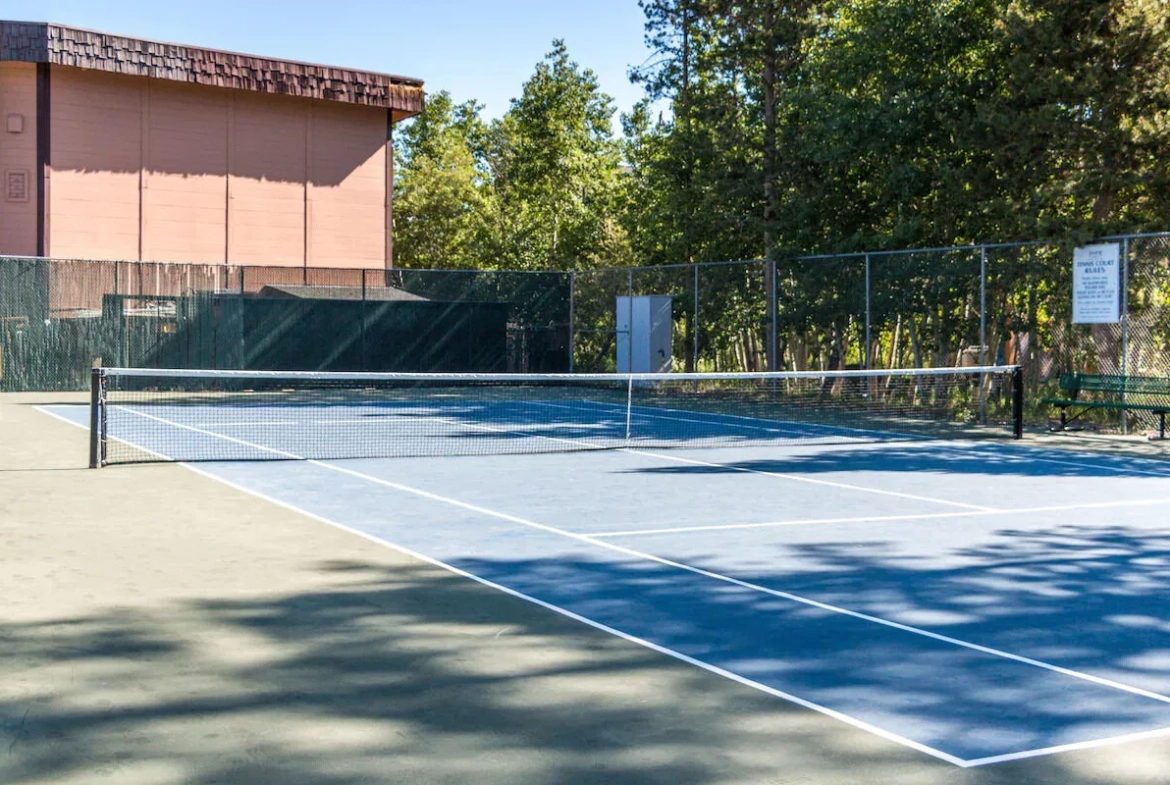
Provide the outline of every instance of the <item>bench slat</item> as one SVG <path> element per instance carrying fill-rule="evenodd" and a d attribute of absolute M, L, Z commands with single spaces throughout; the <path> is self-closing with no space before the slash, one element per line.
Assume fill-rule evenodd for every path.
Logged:
<path fill-rule="evenodd" d="M 1046 398 L 1040 402 L 1044 404 L 1057 406 L 1061 408 L 1075 406 L 1087 408 L 1108 409 L 1121 409 L 1150 411 L 1156 413 L 1164 411 L 1170 413 L 1170 402 L 1163 404 L 1144 404 L 1130 403 L 1074 400 L 1068 399 L 1050 399 Z"/>
<path fill-rule="evenodd" d="M 1060 388 L 1075 395 L 1081 392 L 1096 392 L 1101 393 L 1170 396 L 1170 377 L 1130 376 L 1099 374 L 1063 373 L 1060 379 Z"/>

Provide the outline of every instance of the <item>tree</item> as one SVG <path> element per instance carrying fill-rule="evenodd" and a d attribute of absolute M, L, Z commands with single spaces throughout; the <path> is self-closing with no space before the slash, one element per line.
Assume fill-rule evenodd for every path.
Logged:
<path fill-rule="evenodd" d="M 1059 3 L 1019 0 L 1009 4 L 997 30 L 996 44 L 1006 72 L 1002 85 L 990 103 L 997 122 L 990 143 L 1000 151 L 1000 170 L 1024 173 L 1008 196 L 1013 212 L 1038 216 L 1030 233 L 1049 235 L 1073 232 L 1090 235 L 1165 227 L 1165 216 L 1170 206 L 1170 164 L 1165 153 L 1170 147 L 1170 7 L 1160 0 L 1069 0 Z"/>
<path fill-rule="evenodd" d="M 396 141 L 396 154 L 400 162 L 395 179 L 395 254 L 397 262 L 405 267 L 464 268 L 482 267 L 484 261 L 483 248 L 492 197 L 486 172 L 477 160 L 474 149 L 484 131 L 479 115 L 480 106 L 472 101 L 456 105 L 445 91 L 430 97 L 423 112 L 411 123 Z"/>
<path fill-rule="evenodd" d="M 485 137 L 484 155 L 493 191 L 493 257 L 505 266 L 523 269 L 570 269 L 575 267 L 630 262 L 624 233 L 615 216 L 623 185 L 620 149 L 609 128 L 614 112 L 611 98 L 600 90 L 595 74 L 572 61 L 562 40 L 557 40 L 502 119 L 492 124 Z"/>

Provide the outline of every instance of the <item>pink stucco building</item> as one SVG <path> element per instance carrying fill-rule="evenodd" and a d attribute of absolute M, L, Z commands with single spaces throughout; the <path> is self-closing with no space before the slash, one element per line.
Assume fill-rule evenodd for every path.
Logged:
<path fill-rule="evenodd" d="M 392 125 L 421 111 L 424 99 L 422 80 L 141 40 L 52 24 L 0 21 L 0 255 L 278 265 L 296 267 L 392 267 Z"/>

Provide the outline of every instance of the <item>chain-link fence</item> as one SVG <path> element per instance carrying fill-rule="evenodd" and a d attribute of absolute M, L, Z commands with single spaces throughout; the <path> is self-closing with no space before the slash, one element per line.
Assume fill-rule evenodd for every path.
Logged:
<path fill-rule="evenodd" d="M 956 367 L 1010 363 L 1024 366 L 1031 421 L 1040 423 L 1050 416 L 1041 399 L 1058 393 L 1059 375 L 1068 371 L 1170 376 L 1170 233 L 1106 238 L 1120 246 L 1123 279 L 1120 323 L 1091 325 L 1072 324 L 1072 243 L 1020 243 L 746 261 L 551 272 L 270 267 L 0 258 L 0 389 L 82 389 L 91 363 L 147 367 L 342 370 L 425 370 L 547 372 L 615 371 L 618 335 L 615 306 L 618 296 L 670 295 L 673 369 L 680 371 L 828 370 L 855 368 Z M 1150 414 L 1097 411 L 1085 418 L 1096 427 L 1126 430 L 1151 425 Z M 1002 390 L 981 390 L 979 407 L 1000 405 Z"/>
<path fill-rule="evenodd" d="M 569 273 L 336 269 L 11 258 L 0 258 L 0 389 L 7 391 L 84 389 L 91 365 L 264 370 L 395 370 L 418 371 L 548 372 L 569 370 L 571 288 Z"/>
<path fill-rule="evenodd" d="M 1119 245 L 1122 264 L 1122 319 L 1116 324 L 1085 325 L 1072 323 L 1073 243 L 1024 243 L 786 258 L 773 262 L 748 261 L 598 270 L 575 273 L 572 289 L 575 314 L 571 336 L 576 371 L 614 370 L 616 334 L 613 303 L 618 296 L 667 295 L 672 297 L 675 370 L 712 371 L 878 369 L 1021 364 L 1026 376 L 1029 421 L 1043 424 L 1052 413 L 1042 399 L 1059 395 L 1059 376 L 1069 372 L 1170 376 L 1170 233 L 1104 238 Z M 1082 419 L 1092 427 L 1117 430 L 1152 427 L 1155 416 L 1141 411 L 1097 410 Z M 980 412 L 1010 405 L 1006 391 L 991 386 L 979 393 Z"/>

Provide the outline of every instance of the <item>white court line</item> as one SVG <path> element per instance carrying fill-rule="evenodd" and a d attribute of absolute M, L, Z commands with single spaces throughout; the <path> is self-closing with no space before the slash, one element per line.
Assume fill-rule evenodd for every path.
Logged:
<path fill-rule="evenodd" d="M 79 427 L 89 433 L 90 430 L 88 422 L 79 422 L 75 421 L 48 409 L 40 405 L 34 405 L 33 408 L 41 413 L 57 419 L 72 426 Z M 165 461 L 172 461 L 173 459 L 159 452 L 143 447 L 131 442 L 115 437 L 106 437 L 109 439 L 126 445 L 134 449 L 158 458 Z M 80 408 L 86 405 L 81 404 L 57 404 L 60 406 L 75 407 Z"/>
<path fill-rule="evenodd" d="M 751 469 L 730 464 L 714 463 L 654 452 L 632 447 L 619 447 L 616 451 L 682 463 L 723 469 L 830 487 L 945 505 L 986 512 L 995 512 L 996 508 L 886 490 L 782 473 Z M 580 444 L 580 440 L 570 440 L 533 434 L 534 437 L 572 444 Z M 507 433 L 512 431 L 476 424 L 474 427 Z"/>
<path fill-rule="evenodd" d="M 1020 460 L 1105 470 L 1120 473 L 1130 473 L 1170 479 L 1170 472 L 1157 472 L 1116 465 L 1118 460 L 1139 461 L 1146 464 L 1157 463 L 1153 460 L 1144 458 L 1124 458 L 1113 455 L 1092 456 L 1079 453 L 1070 453 L 1074 456 L 1084 456 L 1085 461 L 1077 461 L 1043 457 L 1051 454 L 1051 448 L 1046 448 L 1021 445 L 1012 445 L 1008 449 L 1020 456 Z M 1002 453 L 991 451 L 980 445 L 966 445 L 956 442 L 949 442 L 953 447 L 963 451 L 1002 456 Z M 1034 454 L 1025 456 L 1020 454 L 1026 451 Z M 1112 461 L 1115 465 L 1109 465 L 1101 461 Z"/>
<path fill-rule="evenodd" d="M 701 419 L 690 417 L 669 416 L 652 414 L 641 411 L 634 411 L 631 415 L 642 418 L 665 420 L 671 422 L 680 422 L 695 423 L 734 429 L 761 431 L 769 433 L 789 435 L 799 437 L 806 437 L 810 436 L 807 430 L 803 430 L 758 424 L 753 425 L 723 422 L 709 418 Z M 530 401 L 529 404 L 549 408 L 580 410 L 583 406 L 573 406 L 542 401 Z M 582 401 L 585 405 L 602 408 L 617 414 L 625 409 L 616 404 L 608 404 L 601 402 Z M 749 419 L 756 424 L 764 422 L 756 418 L 747 418 L 731 415 L 718 415 L 730 418 L 739 419 Z M 681 411 L 662 407 L 659 411 Z M 630 407 L 634 409 L 642 409 L 647 407 Z M 818 426 L 824 428 L 828 426 Z"/>
<path fill-rule="evenodd" d="M 1085 457 L 1085 461 L 1066 460 L 1043 456 L 1051 454 L 1052 448 L 1036 447 L 1028 445 L 1010 445 L 1007 449 L 1015 453 L 1021 460 L 1088 468 L 1097 468 L 1121 474 L 1130 473 L 1170 479 L 1170 472 L 1151 471 L 1116 465 L 1118 460 L 1134 460 L 1149 464 L 1155 463 L 1151 459 L 1141 458 L 1122 459 L 1118 456 L 1091 456 L 1080 453 L 1070 453 L 1076 457 Z M 901 441 L 934 441 L 928 436 L 885 432 L 868 429 L 858 429 L 845 426 L 834 426 L 815 424 L 808 424 L 807 428 L 831 431 L 836 433 L 825 434 L 824 437 L 854 433 L 891 438 Z M 975 452 L 1002 457 L 1003 453 L 989 450 L 981 445 L 970 445 L 952 440 L 938 440 L 944 444 L 968 452 Z M 687 419 L 640 413 L 639 416 L 662 419 L 722 425 L 718 420 Z M 806 436 L 810 441 L 823 437 L 813 432 L 804 430 L 795 432 L 799 436 Z M 760 422 L 759 418 L 749 418 L 735 415 L 715 414 L 719 417 Z M 603 402 L 587 402 L 591 405 L 602 407 L 619 407 L 619 404 L 607 404 Z M 555 407 L 559 405 L 545 402 L 535 402 L 540 405 Z M 1101 457 L 1115 465 L 1108 465 L 1100 462 Z M 663 408 L 663 411 L 686 411 Z M 793 424 L 800 428 L 805 424 Z"/>
<path fill-rule="evenodd" d="M 653 452 L 634 447 L 618 447 L 618 451 L 630 454 L 652 457 L 657 459 L 766 476 L 792 481 L 888 496 L 981 511 L 994 511 L 995 508 L 881 489 L 831 481 L 796 475 L 752 469 L 731 464 L 714 463 Z M 557 407 L 559 405 L 537 402 L 541 405 Z M 553 441 L 568 441 L 559 439 Z"/>
<path fill-rule="evenodd" d="M 421 560 L 650 649 L 831 717 L 886 739 L 964 768 L 1147 737 L 1167 732 L 1162 729 L 1117 737 L 1116 741 L 1105 739 L 976 759 L 966 760 L 920 743 L 816 703 L 806 700 L 666 647 L 621 631 L 542 600 L 485 579 L 433 558 L 378 538 L 249 488 L 237 484 L 187 463 L 181 463 L 185 468 L 233 488 Z M 1006 659 L 1169 704 L 1170 697 L 1100 677 L 906 625 L 762 586 L 605 542 L 396 483 L 322 461 L 308 459 L 307 463 L 425 498 L 563 536 L 770 595 Z M 177 423 L 169 423 L 217 438 L 228 437 Z M 285 455 L 291 454 L 257 445 L 248 446 Z M 86 425 L 59 417 L 66 422 L 86 430 Z M 55 415 L 36 406 L 39 411 Z"/>
<path fill-rule="evenodd" d="M 838 518 L 805 519 L 748 523 L 654 528 L 600 532 L 589 532 L 588 536 L 600 538 L 613 538 L 667 534 L 768 528 L 791 527 L 824 524 L 841 524 L 893 522 L 958 518 L 996 514 L 1008 511 L 994 510 L 973 510 L 960 512 Z"/>
<path fill-rule="evenodd" d="M 963 768 L 971 768 L 1027 759 L 1054 754 L 1084 750 L 1162 737 L 1170 735 L 1170 727 L 1155 729 L 1110 737 L 1047 747 L 981 758 L 965 760 L 962 765 Z"/>
<path fill-rule="evenodd" d="M 548 610 L 619 638 L 738 683 L 824 715 L 879 737 L 959 767 L 968 766 L 963 759 L 843 713 L 765 684 L 607 625 L 569 610 L 477 575 L 427 555 L 380 538 L 249 487 L 241 485 L 186 462 L 179 462 L 180 466 L 210 480 L 359 537 L 373 544 L 390 549 Z M 37 410 L 88 432 L 88 425 L 67 418 L 37 406 Z M 329 469 L 339 468 L 322 462 L 310 461 L 316 465 Z M 164 460 L 173 460 L 164 454 L 139 448 L 156 455 Z"/>
<path fill-rule="evenodd" d="M 799 526 L 821 524 L 843 524 L 910 521 L 929 519 L 945 519 L 984 516 L 1031 514 L 1043 512 L 1071 511 L 1157 505 L 1170 505 L 1170 498 L 1130 500 L 1008 509 L 978 510 L 948 513 L 928 513 L 924 514 L 812 519 L 747 523 L 645 529 L 604 532 L 589 532 L 590 536 L 607 538 L 663 534 Z"/>
<path fill-rule="evenodd" d="M 792 431 L 795 435 L 810 438 L 820 438 L 809 433 L 809 428 L 833 432 L 823 436 L 843 436 L 842 432 L 861 434 L 871 437 L 878 436 L 886 439 L 913 440 L 930 439 L 925 436 L 867 429 L 862 429 L 845 426 L 814 423 L 802 423 L 794 421 L 770 421 L 782 422 L 800 430 Z M 707 419 L 688 419 L 649 414 L 642 411 L 638 412 L 638 416 L 660 419 L 694 422 L 713 425 L 728 425 L 721 419 L 728 419 L 759 423 L 770 422 L 760 418 L 714 412 L 706 413 L 668 407 L 650 407 L 637 405 L 630 408 L 637 410 L 643 410 L 651 408 L 655 411 L 689 414 L 707 414 Z M 624 411 L 624 405 L 588 400 L 582 402 L 591 406 L 616 408 Z M 537 401 L 532 403 L 548 406 L 558 406 L 547 402 Z M 758 428 L 767 426 L 754 426 Z"/>
<path fill-rule="evenodd" d="M 238 484 L 188 463 L 180 463 L 187 469 L 239 491 L 357 536 L 379 546 L 388 548 L 540 607 L 617 637 L 730 680 L 824 715 L 887 740 L 963 768 L 969 766 L 965 760 L 859 719 L 768 685 L 621 630 L 507 586 L 490 580 L 409 548 L 393 543 L 261 492 Z M 308 462 L 331 470 L 340 468 L 321 462 Z"/>
<path fill-rule="evenodd" d="M 997 508 L 989 507 L 894 491 L 831 481 L 778 472 L 774 472 L 728 464 L 710 462 L 673 455 L 648 451 L 636 448 L 621 448 L 620 451 L 685 464 L 701 466 L 757 475 L 773 477 L 792 481 L 869 493 L 938 504 L 985 512 L 998 512 Z"/>
<path fill-rule="evenodd" d="M 221 434 L 194 426 L 188 425 L 170 420 L 133 409 L 119 406 L 111 408 L 165 424 L 181 429 L 213 437 L 254 449 L 274 454 L 291 460 L 306 460 L 301 456 L 274 448 L 263 446 L 241 439 Z"/>
<path fill-rule="evenodd" d="M 668 559 L 523 518 L 402 484 L 327 462 L 304 458 L 284 451 L 266 447 L 179 423 L 169 423 L 181 428 L 228 440 L 261 450 L 304 461 L 313 465 L 426 499 L 585 543 L 758 592 L 957 646 L 1010 660 L 1111 688 L 1170 704 L 1170 696 L 1165 695 L 1002 650 L 967 641 L 887 619 L 844 608 Z M 165 419 L 139 413 L 167 424 Z"/>
<path fill-rule="evenodd" d="M 187 463 L 181 463 L 184 467 L 202 476 L 252 496 L 359 537 L 373 544 L 390 549 L 535 605 L 619 638 L 740 684 L 813 711 L 884 739 L 962 768 L 971 768 L 1065 752 L 1120 744 L 1170 734 L 1170 727 L 1113 737 L 974 759 L 964 759 L 900 735 L 886 729 L 733 672 L 607 625 L 564 608 L 466 571 L 437 559 L 338 522 L 251 488 L 243 486 Z M 66 420 L 74 425 L 85 426 Z"/>

